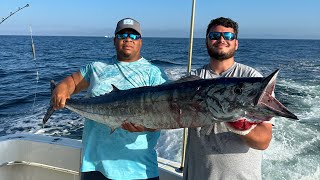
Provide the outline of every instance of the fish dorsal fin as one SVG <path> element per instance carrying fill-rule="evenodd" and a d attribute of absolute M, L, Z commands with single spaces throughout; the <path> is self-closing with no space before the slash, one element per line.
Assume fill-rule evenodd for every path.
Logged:
<path fill-rule="evenodd" d="M 115 86 L 115 85 L 111 84 L 112 88 L 113 88 L 112 92 L 116 92 L 121 90 L 119 89 Z"/>
<path fill-rule="evenodd" d="M 175 83 L 180 83 L 184 82 L 193 81 L 201 79 L 200 77 L 193 75 L 189 75 L 191 76 L 186 76 L 179 79 L 180 80 L 175 81 Z"/>

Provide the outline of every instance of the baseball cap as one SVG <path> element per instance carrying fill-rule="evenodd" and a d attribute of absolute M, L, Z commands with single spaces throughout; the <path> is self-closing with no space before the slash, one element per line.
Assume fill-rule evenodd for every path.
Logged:
<path fill-rule="evenodd" d="M 120 31 L 124 29 L 125 29 L 129 28 L 134 30 L 140 34 L 141 35 L 140 23 L 135 20 L 131 18 L 125 18 L 121 20 L 117 23 L 117 26 L 115 30 L 115 34 L 116 34 Z"/>

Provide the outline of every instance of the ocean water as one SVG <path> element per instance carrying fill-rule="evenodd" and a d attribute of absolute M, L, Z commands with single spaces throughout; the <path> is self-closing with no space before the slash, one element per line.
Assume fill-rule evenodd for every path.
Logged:
<path fill-rule="evenodd" d="M 300 121 L 292 121 L 285 118 L 276 118 L 273 133 L 273 138 L 269 147 L 263 154 L 263 179 L 281 180 L 320 179 L 320 67 L 320 40 L 277 40 L 255 39 L 239 39 L 239 51 L 236 54 L 236 61 L 254 67 L 264 75 L 268 75 L 276 69 L 280 69 L 275 92 L 277 98 L 299 117 Z M 115 54 L 112 38 L 96 37 L 34 37 L 36 52 L 36 59 L 33 59 L 31 49 L 31 39 L 27 36 L 0 36 L 0 136 L 19 133 L 43 134 L 53 136 L 60 136 L 77 139 L 81 139 L 83 124 L 83 118 L 66 110 L 57 111 L 46 125 L 42 128 L 42 119 L 48 107 L 50 96 L 50 80 L 60 81 L 86 64 L 93 61 L 98 61 Z M 175 80 L 187 73 L 189 39 L 177 38 L 143 38 L 142 56 L 164 69 L 170 79 Z M 179 162 L 181 161 L 182 129 L 162 131 L 157 147 L 158 156 Z M 200 67 L 209 62 L 203 38 L 194 40 L 192 69 Z"/>

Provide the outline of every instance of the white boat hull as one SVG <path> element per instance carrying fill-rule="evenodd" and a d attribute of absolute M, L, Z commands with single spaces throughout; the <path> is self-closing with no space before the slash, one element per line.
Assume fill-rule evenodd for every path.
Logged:
<path fill-rule="evenodd" d="M 54 180 L 58 179 L 63 180 L 76 180 L 80 179 L 79 173 L 80 165 L 81 141 L 72 139 L 40 135 L 20 134 L 15 134 L 6 136 L 0 137 L 0 174 L 1 180 Z M 160 175 L 160 179 L 171 180 L 182 180 L 182 173 L 175 171 L 179 168 L 179 163 L 164 159 L 158 157 L 158 162 Z"/>

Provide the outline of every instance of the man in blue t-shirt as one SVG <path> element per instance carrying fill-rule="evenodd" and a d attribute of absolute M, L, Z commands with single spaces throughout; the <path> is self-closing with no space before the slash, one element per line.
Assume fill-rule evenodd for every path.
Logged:
<path fill-rule="evenodd" d="M 155 180 L 159 179 L 159 175 L 157 161 L 157 155 L 154 148 L 161 132 L 152 129 L 148 129 L 140 125 L 123 120 L 122 128 L 118 128 L 112 134 L 110 128 L 107 126 L 89 119 L 85 119 L 82 141 L 83 145 L 82 153 L 81 174 L 81 180 L 93 179 L 97 180 L 104 179 L 150 179 Z M 158 68 L 139 55 L 142 44 L 140 24 L 135 20 L 131 18 L 126 18 L 119 21 L 115 31 L 114 44 L 116 51 L 116 56 L 104 60 L 100 62 L 92 62 L 71 75 L 62 80 L 54 90 L 52 96 L 52 102 L 55 109 L 59 109 L 65 106 L 66 99 L 69 99 L 71 95 L 87 89 L 87 97 L 99 96 L 112 91 L 114 86 L 121 90 L 145 86 L 153 86 L 161 84 L 165 82 L 167 78 L 165 74 Z"/>

